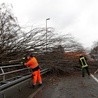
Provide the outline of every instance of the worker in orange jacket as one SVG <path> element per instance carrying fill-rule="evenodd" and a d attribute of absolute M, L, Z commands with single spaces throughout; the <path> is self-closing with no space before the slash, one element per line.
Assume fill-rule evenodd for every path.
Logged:
<path fill-rule="evenodd" d="M 32 78 L 33 82 L 33 86 L 34 88 L 38 80 L 40 86 L 41 84 L 42 86 L 42 80 L 40 72 L 40 68 L 37 60 L 32 54 L 28 56 L 27 55 L 27 59 L 28 61 L 23 65 L 30 67 L 31 68 L 33 72 L 32 71 L 32 76 L 33 80 Z"/>

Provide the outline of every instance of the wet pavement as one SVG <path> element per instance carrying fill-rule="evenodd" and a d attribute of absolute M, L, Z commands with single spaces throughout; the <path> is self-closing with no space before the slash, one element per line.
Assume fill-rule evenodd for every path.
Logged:
<path fill-rule="evenodd" d="M 46 83 L 42 89 L 38 92 L 34 98 L 98 98 L 98 82 L 96 81 L 90 76 L 81 77 L 80 75 L 70 75 L 72 76 L 68 76 L 56 77 L 56 76 L 48 81 L 48 83 Z M 98 74 L 93 75 L 98 79 Z"/>

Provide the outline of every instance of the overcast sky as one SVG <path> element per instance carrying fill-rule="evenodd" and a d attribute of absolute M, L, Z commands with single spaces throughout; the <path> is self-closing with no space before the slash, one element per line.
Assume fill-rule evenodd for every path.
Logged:
<path fill-rule="evenodd" d="M 92 47 L 90 46 L 94 43 L 93 42 L 98 40 L 98 0 L 0 0 L 0 3 L 5 3 L 12 4 L 13 8 L 13 12 L 16 17 L 17 17 L 18 21 L 21 26 L 30 26 L 32 25 L 34 27 L 45 27 L 46 25 L 45 19 L 49 18 L 51 19 L 46 22 L 48 22 L 48 26 L 51 27 L 55 28 L 56 32 L 60 33 L 61 34 L 65 34 L 69 33 L 73 35 L 78 40 L 82 43 L 84 47 Z"/>

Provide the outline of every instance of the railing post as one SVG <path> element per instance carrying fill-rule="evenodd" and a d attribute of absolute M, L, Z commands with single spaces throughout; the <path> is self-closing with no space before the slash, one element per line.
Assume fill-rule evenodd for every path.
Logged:
<path fill-rule="evenodd" d="M 5 76 L 3 68 L 1 66 L 1 70 L 3 75 L 3 83 L 5 80 Z"/>

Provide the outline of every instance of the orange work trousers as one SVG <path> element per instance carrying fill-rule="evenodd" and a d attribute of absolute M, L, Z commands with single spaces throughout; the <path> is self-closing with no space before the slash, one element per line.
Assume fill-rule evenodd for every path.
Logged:
<path fill-rule="evenodd" d="M 40 69 L 39 69 L 36 71 L 32 72 L 33 84 L 34 85 L 36 85 L 37 81 L 39 84 L 42 84 L 42 80 L 40 72 Z"/>

